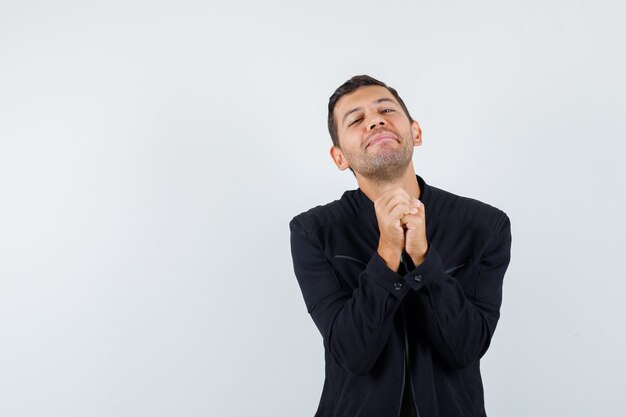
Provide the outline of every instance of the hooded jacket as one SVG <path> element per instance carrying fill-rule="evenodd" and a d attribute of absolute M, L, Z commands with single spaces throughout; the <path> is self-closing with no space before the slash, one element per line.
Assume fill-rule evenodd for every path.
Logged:
<path fill-rule="evenodd" d="M 511 235 L 509 218 L 502 210 L 474 199 L 459 196 L 427 184 L 416 174 L 420 189 L 419 198 L 425 207 L 426 231 L 429 247 L 423 262 L 416 268 L 408 255 L 404 252 L 399 272 L 389 269 L 376 251 L 380 235 L 373 203 L 360 189 L 346 191 L 340 199 L 297 215 L 290 221 L 291 247 L 294 270 L 308 311 L 322 336 L 325 350 L 325 379 L 316 417 L 395 417 L 399 415 L 405 383 L 409 383 L 415 407 L 420 417 L 477 417 L 486 415 L 479 361 L 488 349 L 500 315 L 503 279 L 510 260 Z"/>

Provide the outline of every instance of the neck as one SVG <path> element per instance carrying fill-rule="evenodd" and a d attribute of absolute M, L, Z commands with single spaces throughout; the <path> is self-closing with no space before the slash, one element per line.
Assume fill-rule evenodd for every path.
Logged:
<path fill-rule="evenodd" d="M 418 198 L 420 195 L 420 188 L 415 173 L 412 160 L 405 171 L 400 177 L 388 182 L 377 182 L 374 180 L 357 175 L 357 183 L 364 194 L 372 201 L 374 201 L 388 190 L 395 187 L 401 187 L 413 197 Z"/>

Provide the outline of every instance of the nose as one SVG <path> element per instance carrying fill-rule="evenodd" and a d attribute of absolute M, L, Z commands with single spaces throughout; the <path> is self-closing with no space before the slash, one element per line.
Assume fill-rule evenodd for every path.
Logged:
<path fill-rule="evenodd" d="M 386 125 L 380 116 L 376 116 L 375 118 L 371 120 L 370 129 L 371 130 L 373 130 L 377 125 L 382 126 Z"/>

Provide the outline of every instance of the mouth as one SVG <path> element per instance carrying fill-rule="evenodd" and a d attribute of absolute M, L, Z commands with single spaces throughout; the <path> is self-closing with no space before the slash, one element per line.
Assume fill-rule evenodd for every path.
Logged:
<path fill-rule="evenodd" d="M 381 142 L 390 140 L 398 142 L 396 136 L 391 133 L 385 132 L 378 134 L 371 138 L 368 142 L 366 146 L 366 148 Z"/>

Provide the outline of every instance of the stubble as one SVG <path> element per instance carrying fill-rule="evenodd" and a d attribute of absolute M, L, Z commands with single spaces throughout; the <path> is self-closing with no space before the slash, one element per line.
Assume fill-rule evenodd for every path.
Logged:
<path fill-rule="evenodd" d="M 412 158 L 413 148 L 411 141 L 405 138 L 400 145 L 390 144 L 384 143 L 376 144 L 371 148 L 360 149 L 358 155 L 351 153 L 347 154 L 348 160 L 351 161 L 351 166 L 355 172 L 375 183 L 382 184 L 394 182 L 404 174 Z"/>

